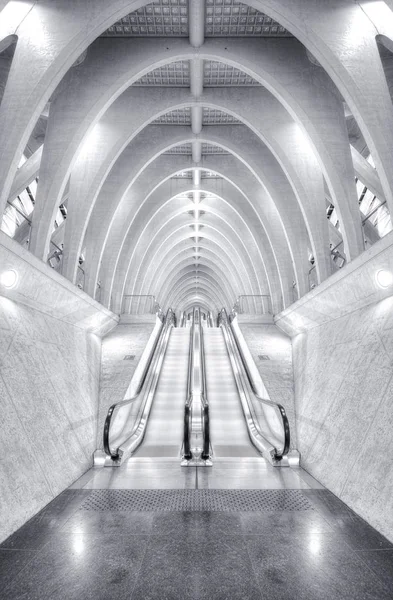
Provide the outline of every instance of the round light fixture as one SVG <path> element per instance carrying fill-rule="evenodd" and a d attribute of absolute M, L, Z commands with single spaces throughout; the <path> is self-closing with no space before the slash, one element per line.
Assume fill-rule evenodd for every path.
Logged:
<path fill-rule="evenodd" d="M 380 269 L 376 274 L 376 281 L 378 285 L 382 288 L 387 288 L 393 285 L 393 276 L 392 272 L 389 271 L 384 269 Z"/>
<path fill-rule="evenodd" d="M 8 270 L 3 272 L 0 276 L 0 284 L 9 289 L 14 287 L 16 285 L 18 277 L 16 271 L 12 270 Z"/>

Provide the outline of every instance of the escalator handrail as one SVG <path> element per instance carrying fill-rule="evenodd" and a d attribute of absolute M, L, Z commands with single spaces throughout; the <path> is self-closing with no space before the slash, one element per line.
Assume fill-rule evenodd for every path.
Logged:
<path fill-rule="evenodd" d="M 200 357 L 201 371 L 202 389 L 201 396 L 202 412 L 203 434 L 203 447 L 201 457 L 204 461 L 210 458 L 210 430 L 209 407 L 207 392 L 205 357 L 203 326 L 199 322 L 200 340 Z"/>
<path fill-rule="evenodd" d="M 185 407 L 184 418 L 183 450 L 183 458 L 187 460 L 192 460 L 191 441 L 191 410 L 193 397 L 192 388 L 193 360 L 193 348 L 194 326 L 195 319 L 193 313 L 193 321 L 190 330 L 190 338 L 189 349 L 188 364 L 187 387 Z"/>
<path fill-rule="evenodd" d="M 154 344 L 148 360 L 144 368 L 142 376 L 136 392 L 132 397 L 116 403 L 112 404 L 108 410 L 104 424 L 103 437 L 103 445 L 105 453 L 114 460 L 117 460 L 119 456 L 118 448 L 115 453 L 111 450 L 109 441 L 111 425 L 115 411 L 122 406 L 135 402 L 143 391 L 147 380 L 147 375 L 157 354 L 157 349 L 164 351 L 160 347 L 162 341 L 169 327 L 176 323 L 175 314 L 171 308 L 169 308 L 163 321 L 163 326 Z"/>
<path fill-rule="evenodd" d="M 280 404 L 272 401 L 259 395 L 256 389 L 255 383 L 244 355 L 236 337 L 234 334 L 225 308 L 224 308 L 219 312 L 218 319 L 218 326 L 225 326 L 232 340 L 240 358 L 240 362 L 244 369 L 252 391 L 255 397 L 259 402 L 275 408 L 280 415 L 284 434 L 284 441 L 283 450 L 279 453 L 275 447 L 275 459 L 280 460 L 289 453 L 290 445 L 290 430 L 289 421 L 284 407 Z"/>

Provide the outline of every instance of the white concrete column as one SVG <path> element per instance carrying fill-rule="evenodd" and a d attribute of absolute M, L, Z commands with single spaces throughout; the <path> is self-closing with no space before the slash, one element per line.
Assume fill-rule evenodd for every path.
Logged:
<path fill-rule="evenodd" d="M 190 75 L 191 93 L 195 98 L 199 98 L 203 91 L 204 64 L 202 59 L 195 57 L 190 62 Z"/>
<path fill-rule="evenodd" d="M 41 146 L 34 153 L 17 171 L 16 175 L 9 194 L 8 200 L 11 201 L 15 199 L 38 175 L 42 156 L 43 146 Z"/>
<path fill-rule="evenodd" d="M 192 131 L 195 135 L 201 133 L 202 127 L 202 123 L 203 113 L 202 106 L 196 105 L 197 106 L 192 106 L 191 111 L 191 117 Z"/>
<path fill-rule="evenodd" d="M 192 145 L 192 158 L 193 162 L 197 164 L 201 162 L 202 154 L 202 143 L 198 140 L 193 140 Z"/>
<path fill-rule="evenodd" d="M 198 48 L 204 44 L 205 1 L 189 0 L 189 39 L 191 47 Z M 190 81 L 191 93 L 195 100 L 199 99 L 203 92 L 203 83 L 204 71 L 203 60 L 197 57 L 190 60 Z M 191 124 L 192 132 L 196 135 L 200 134 L 202 130 L 203 111 L 202 106 L 196 105 L 191 108 Z M 197 139 L 192 142 L 192 158 L 194 163 L 199 164 L 202 157 L 202 143 Z"/>
<path fill-rule="evenodd" d="M 203 45 L 204 41 L 204 33 L 205 11 L 205 0 L 189 0 L 189 38 L 191 46 L 195 48 L 198 48 Z"/>

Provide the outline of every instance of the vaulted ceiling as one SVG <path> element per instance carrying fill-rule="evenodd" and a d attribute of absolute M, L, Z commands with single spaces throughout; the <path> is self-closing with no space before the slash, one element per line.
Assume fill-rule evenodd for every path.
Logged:
<path fill-rule="evenodd" d="M 340 0 L 309 2 L 305 0 L 254 0 L 244 4 L 234 0 L 120 0 L 87 2 L 58 0 L 54 6 L 49 2 L 0 2 L 0 198 L 4 211 L 3 230 L 106 306 L 120 313 L 126 296 L 138 298 L 138 311 L 145 311 L 153 295 L 162 306 L 183 310 L 197 304 L 208 310 L 232 306 L 237 297 L 244 296 L 247 311 L 258 310 L 262 295 L 276 313 L 290 305 L 391 230 L 390 209 L 393 204 L 393 113 L 391 96 L 393 13 L 389 2 Z M 32 206 L 21 195 L 27 187 Z M 365 208 L 365 190 L 372 198 Z"/>

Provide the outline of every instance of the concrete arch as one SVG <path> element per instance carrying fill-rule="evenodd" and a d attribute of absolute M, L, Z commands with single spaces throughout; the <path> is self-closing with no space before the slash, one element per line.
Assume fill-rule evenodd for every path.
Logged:
<path fill-rule="evenodd" d="M 219 128 L 206 128 L 210 131 L 199 139 L 203 141 L 217 143 L 230 152 L 248 168 L 265 191 L 264 196 L 260 203 L 262 213 L 266 213 L 264 220 L 264 229 L 271 229 L 269 239 L 275 240 L 276 254 L 282 243 L 281 237 L 284 234 L 295 270 L 295 276 L 301 296 L 307 289 L 306 275 L 309 268 L 307 246 L 312 246 L 307 240 L 307 231 L 295 197 L 292 190 L 278 164 L 264 144 L 259 144 L 257 137 L 247 137 L 247 130 L 243 129 L 240 136 L 239 127 L 236 127 L 237 138 L 233 140 L 229 139 Z M 159 141 L 162 137 L 163 128 L 154 126 L 150 129 L 142 132 L 138 137 L 142 147 L 137 149 L 131 144 L 121 158 L 117 171 L 112 175 L 117 184 L 118 177 L 117 173 L 125 171 L 127 167 L 129 156 L 137 156 L 137 163 L 141 169 L 146 168 L 144 161 L 150 164 L 154 158 L 148 158 L 153 145 L 158 156 Z M 190 141 L 189 133 L 179 142 L 179 127 L 171 128 L 166 127 L 164 132 L 169 135 L 168 129 L 172 130 L 175 137 L 175 144 L 170 144 L 169 138 L 162 151 L 167 150 L 177 144 Z M 116 196 L 112 194 L 114 204 L 124 196 L 129 186 L 126 181 Z M 73 271 L 75 275 L 79 254 L 74 248 Z M 287 257 L 281 261 L 282 265 L 289 263 Z M 120 220 L 122 228 L 129 221 Z M 107 203 L 103 199 L 103 203 L 108 210 Z M 78 244 L 74 242 L 73 247 L 77 248 Z M 114 238 L 119 239 L 115 231 Z"/>
<path fill-rule="evenodd" d="M 213 261 L 214 256 L 223 272 L 228 268 L 233 267 L 230 271 L 230 276 L 233 280 L 233 286 L 237 285 L 238 289 L 253 289 L 253 284 L 247 271 L 243 263 L 239 262 L 235 262 L 233 257 L 229 251 L 230 248 L 219 244 L 217 239 L 208 237 L 203 239 L 199 246 L 201 253 L 203 250 L 203 255 L 211 256 Z M 175 230 L 161 242 L 156 252 L 152 254 L 152 258 L 150 262 L 152 266 L 152 273 L 154 268 L 157 270 L 163 265 L 165 258 L 161 262 L 155 258 L 165 253 L 166 248 L 170 259 L 174 265 L 176 262 L 176 256 L 180 254 L 185 256 L 192 246 L 190 246 L 190 238 L 184 236 L 184 232 L 181 228 Z M 146 285 L 140 288 L 133 287 L 130 289 L 154 289 Z M 129 284 L 134 286 L 133 282 Z"/>
<path fill-rule="evenodd" d="M 214 311 L 217 306 L 221 306 L 217 302 L 207 296 L 207 295 L 200 291 L 197 294 L 190 291 L 184 295 L 184 297 L 178 300 L 178 304 L 176 308 L 180 311 L 184 310 L 188 310 L 194 306 L 197 306 L 201 304 L 201 302 L 210 310 Z"/>
<path fill-rule="evenodd" d="M 187 312 L 193 309 L 194 306 L 198 306 L 203 310 L 207 312 L 208 312 L 213 309 L 203 302 L 201 302 L 194 304 L 192 300 L 189 304 L 184 306 L 182 310 L 184 310 L 184 312 Z"/>
<path fill-rule="evenodd" d="M 192 260 L 194 254 L 193 243 L 190 247 L 188 240 L 181 240 L 171 244 L 165 253 L 164 249 L 158 253 L 162 261 L 156 261 L 154 257 L 151 261 L 151 267 L 146 274 L 150 279 L 144 279 L 136 290 L 140 293 L 145 290 L 159 297 L 159 293 L 162 288 L 162 280 L 166 279 L 166 275 L 170 267 L 174 270 L 180 268 L 182 264 Z M 245 290 L 245 293 L 252 289 L 247 282 L 247 273 L 243 274 L 238 271 L 238 264 L 234 263 L 231 255 L 225 254 L 224 250 L 217 247 L 214 242 L 203 239 L 203 246 L 199 246 L 199 251 L 204 264 L 208 265 L 222 273 L 227 273 L 233 287 L 237 290 Z"/>
<path fill-rule="evenodd" d="M 217 227 L 221 231 L 228 231 L 227 235 L 236 241 L 241 239 L 245 249 L 247 246 L 247 254 L 253 267 L 253 271 L 256 281 L 262 280 L 259 274 L 262 273 L 262 269 L 258 269 L 258 265 L 261 261 L 261 252 L 258 253 L 258 244 L 255 238 L 245 222 L 239 219 L 236 231 L 232 223 L 223 210 L 212 209 L 205 204 L 203 205 L 206 212 L 201 221 L 199 226 L 204 227 L 216 221 Z M 191 204 L 184 205 L 184 201 L 182 196 L 177 196 L 158 206 L 137 230 L 130 229 L 129 236 L 132 246 L 124 253 L 125 261 L 132 260 L 142 236 L 151 237 L 151 228 L 154 227 L 155 220 L 160 228 L 164 215 L 169 223 L 173 217 L 186 214 L 189 207 L 195 207 Z M 138 272 L 135 276 L 138 280 L 138 274 L 142 269 L 142 263 Z M 185 221 L 190 225 L 188 216 Z M 225 208 L 226 203 L 221 201 Z M 150 266 L 146 271 L 150 272 Z M 218 197 L 216 203 L 220 201 Z"/>
<path fill-rule="evenodd" d="M 222 304 L 221 298 L 218 297 L 205 290 L 195 290 L 191 285 L 187 288 L 175 298 L 173 298 L 172 303 L 181 310 L 183 305 L 193 300 L 193 304 L 197 305 L 199 298 L 205 299 L 206 303 L 209 303 L 211 307 L 223 305 Z"/>
<path fill-rule="evenodd" d="M 291 129 L 298 127 L 289 115 L 267 90 L 259 89 L 252 89 L 252 94 L 264 108 L 263 119 L 257 109 L 250 105 L 250 89 L 246 95 L 240 90 L 236 103 L 232 97 L 229 102 L 221 90 L 215 90 L 214 94 L 219 94 L 224 100 L 215 100 L 213 94 L 205 106 L 225 111 L 241 120 L 269 147 L 288 178 L 296 196 L 306 224 L 312 249 L 316 262 L 320 282 L 330 273 L 330 258 L 328 250 L 328 229 L 325 214 L 325 203 L 322 174 L 311 150 L 304 139 L 299 141 L 300 131 L 296 132 L 293 143 L 295 147 L 291 146 Z M 104 123 L 100 122 L 102 133 L 102 140 L 96 139 L 91 157 L 82 155 L 78 159 L 72 173 L 68 206 L 69 212 L 66 234 L 63 264 L 63 273 L 74 282 L 83 237 L 92 208 L 88 203 L 89 196 L 94 203 L 109 171 L 125 146 L 133 136 L 138 134 L 142 127 L 165 112 L 165 103 L 169 102 L 171 110 L 190 106 L 189 102 L 179 102 L 178 97 L 174 98 L 173 90 L 160 90 L 158 97 L 153 90 L 142 112 L 130 122 L 129 111 L 130 96 L 136 102 L 142 91 L 136 87 L 124 93 L 111 107 L 106 113 Z M 340 222 L 345 233 L 347 216 L 343 214 Z M 279 138 L 280 121 L 285 130 Z M 239 111 L 238 107 L 247 104 L 247 110 Z M 151 107 L 157 103 L 156 111 L 151 115 Z M 89 186 L 89 174 L 95 184 Z M 116 126 L 109 127 L 112 121 L 116 121 Z M 303 199 L 308 199 L 307 205 L 303 205 Z M 270 100 L 270 113 L 266 113 Z M 254 125 L 252 120 L 258 120 L 258 125 Z M 292 122 L 292 128 L 284 128 Z M 117 115 L 117 119 L 112 113 L 112 108 Z M 113 142 L 113 151 L 108 150 Z M 75 230 L 79 222 L 79 232 Z M 207 95 L 213 90 L 206 90 Z M 159 104 L 162 109 L 157 112 Z M 107 131 L 111 133 L 109 140 Z M 71 206 L 73 198 L 76 202 Z M 274 123 L 269 127 L 265 124 Z M 93 174 L 88 171 L 90 166 Z M 102 156 L 106 152 L 106 159 Z"/>
<path fill-rule="evenodd" d="M 161 262 L 157 263 L 153 260 L 151 269 L 145 274 L 150 276 L 145 277 L 140 284 L 140 290 L 150 290 L 154 295 L 158 296 L 163 284 L 163 280 L 170 269 L 179 269 L 183 263 L 194 261 L 194 250 L 192 246 L 184 247 L 182 251 L 178 251 L 179 243 L 170 249 L 162 258 Z M 212 248 L 207 246 L 206 240 L 203 240 L 203 246 L 199 246 L 199 254 L 203 249 L 203 254 L 200 259 L 203 263 L 208 265 L 222 273 L 227 273 L 232 286 L 238 290 L 245 290 L 249 289 L 247 280 L 241 277 L 234 262 L 230 256 L 225 255 L 225 262 L 219 253 Z"/>
<path fill-rule="evenodd" d="M 124 281 L 130 279 L 134 280 L 134 284 L 132 293 L 136 293 L 135 288 L 137 284 L 139 276 L 149 270 L 152 263 L 152 257 L 156 253 L 153 246 L 153 241 L 158 247 L 160 239 L 168 237 L 165 230 L 175 228 L 182 227 L 184 236 L 189 238 L 194 235 L 190 230 L 188 218 L 185 218 L 183 210 L 174 209 L 168 219 L 166 224 L 162 225 L 158 216 L 156 220 L 156 225 L 152 225 L 143 237 L 139 240 L 135 246 L 136 250 L 132 257 L 125 256 L 124 269 L 124 274 L 120 271 L 117 279 L 118 283 L 115 286 L 115 291 L 124 286 Z M 205 222 L 204 228 L 202 232 L 202 238 L 208 237 L 219 238 L 222 245 L 227 248 L 227 254 L 231 254 L 246 267 L 245 271 L 252 277 L 251 281 L 254 288 L 259 288 L 258 280 L 253 263 L 252 258 L 244 242 L 238 234 L 229 226 L 221 220 L 221 222 L 215 218 L 209 222 Z"/>
<path fill-rule="evenodd" d="M 276 92 L 276 96 L 287 108 L 291 105 L 291 114 L 296 117 L 296 107 L 300 110 L 305 121 L 300 123 L 309 137 L 320 159 L 320 163 L 323 167 L 325 176 L 332 189 L 332 196 L 336 204 L 341 206 L 344 198 L 350 198 L 352 207 L 351 214 L 354 228 L 358 230 L 358 233 L 349 231 L 351 220 L 348 220 L 346 238 L 347 251 L 348 256 L 355 256 L 362 247 L 362 241 L 360 233 L 360 217 L 354 209 L 356 205 L 356 197 L 353 176 L 353 170 L 343 114 L 340 122 L 339 113 L 340 107 L 333 90 L 329 90 L 328 79 L 324 80 L 323 98 L 319 97 L 322 91 L 315 85 L 307 94 L 306 99 L 308 103 L 306 107 L 298 108 L 299 100 L 305 105 L 305 98 L 297 98 L 295 92 L 299 95 L 299 91 L 290 89 L 289 70 L 287 71 L 276 86 L 282 97 Z M 334 149 L 330 149 L 329 156 L 323 151 L 321 142 L 315 129 L 315 124 L 310 124 L 310 116 L 312 114 L 320 129 L 323 125 L 321 121 L 321 102 L 326 102 L 327 97 L 329 100 L 328 113 L 335 111 L 334 118 L 326 124 L 329 135 L 325 137 L 325 146 L 327 139 L 331 139 L 333 131 L 335 131 Z M 271 64 L 263 64 L 263 68 L 259 67 L 259 73 L 254 71 L 249 73 L 264 84 L 269 83 L 269 89 L 274 93 L 274 81 L 279 68 L 283 69 L 282 65 L 287 63 L 282 56 L 277 55 L 271 59 Z M 50 181 L 51 188 L 47 195 L 50 198 L 57 198 L 58 204 L 61 195 L 53 188 L 58 177 L 52 175 L 56 170 L 55 166 L 62 164 L 55 147 L 51 147 L 50 138 L 46 143 L 50 160 L 49 170 L 52 174 Z M 69 160 L 74 160 L 83 138 L 82 132 L 79 132 L 79 146 L 74 144 L 73 149 L 69 151 L 68 168 L 64 171 L 62 181 L 64 187 L 70 170 Z M 307 67 L 309 71 L 311 66 L 304 52 L 300 55 L 299 44 L 293 48 L 297 51 L 297 59 L 301 61 L 298 66 L 303 72 Z M 342 170 L 344 165 L 346 178 L 342 172 L 339 178 L 333 174 L 333 168 L 329 170 L 329 157 L 334 156 L 337 162 L 335 167 Z M 228 53 L 219 48 L 216 55 L 206 54 L 205 58 L 227 62 Z M 68 99 L 63 98 L 64 103 L 59 110 L 64 127 L 67 127 L 67 120 L 65 116 L 67 105 L 73 104 Z M 318 93 L 318 114 L 313 115 L 315 111 L 315 107 L 310 106 L 310 97 L 314 98 Z M 32 235 L 32 249 L 35 253 L 35 239 L 42 239 L 38 232 Z M 250 56 L 243 56 L 240 50 L 240 55 L 249 70 Z M 244 67 L 240 59 L 228 63 L 239 68 Z M 189 58 L 189 54 L 185 53 L 174 58 L 178 60 Z M 42 204 L 40 189 L 37 203 L 38 207 Z M 130 84 L 130 75 L 128 71 L 124 76 Z M 68 133 L 69 137 L 73 129 L 68 122 Z M 41 175 L 41 181 L 45 182 L 45 171 Z M 346 192 L 342 187 L 344 179 L 347 187 Z M 41 216 L 37 210 L 37 220 L 41 221 Z M 101 57 L 99 63 L 100 70 L 103 69 Z M 46 161 L 45 155 L 42 162 L 45 169 Z M 151 68 L 155 68 L 159 63 L 152 63 Z M 96 99 L 94 96 L 94 105 L 98 111 Z M 120 95 L 116 92 L 111 101 Z M 236 48 L 236 54 L 239 55 L 239 48 Z M 53 106 L 52 115 L 54 115 L 55 106 Z M 271 57 L 271 49 L 267 56 Z M 293 70 L 290 74 L 293 80 Z M 342 216 L 342 222 L 347 220 Z M 354 241 L 359 238 L 359 244 Z M 85 67 L 93 68 L 90 64 Z M 85 129 L 85 136 L 89 129 Z M 161 52 L 159 59 L 163 58 Z M 73 113 L 73 120 L 75 123 L 75 117 Z M 254 46 L 254 40 L 250 40 Z M 252 48 L 255 54 L 256 48 Z M 326 121 L 326 113 L 323 117 Z M 300 122 L 299 116 L 296 121 Z M 292 69 L 295 64 L 291 64 Z M 63 135 L 67 135 L 66 130 Z"/>
<path fill-rule="evenodd" d="M 302 282 L 302 285 L 299 285 L 299 289 L 304 293 L 306 284 L 305 281 L 306 273 L 308 269 L 308 259 L 306 246 L 303 246 L 302 257 L 294 257 L 294 262 L 298 264 L 297 268 L 295 278 Z M 268 206 L 270 211 L 266 216 L 266 221 L 270 222 L 270 227 L 281 227 L 280 219 L 275 214 L 275 208 L 269 199 L 265 196 L 262 203 L 262 196 L 259 204 L 264 211 L 267 211 Z M 146 138 L 146 144 L 153 145 L 156 149 L 159 144 L 161 136 L 159 132 L 161 128 L 155 129 L 156 125 L 151 129 L 149 129 L 149 134 Z M 180 139 L 179 131 L 181 127 L 174 128 L 175 139 L 173 145 L 192 139 L 187 136 Z M 290 231 L 291 227 L 287 217 L 285 217 L 287 221 L 287 225 L 289 229 L 287 236 L 291 237 L 294 247 L 299 243 L 299 238 Z M 282 246 L 282 239 L 281 234 L 279 234 L 277 230 L 275 234 L 276 238 L 276 250 Z M 125 237 L 125 234 L 112 234 L 115 239 L 120 239 Z M 121 215 L 120 223 L 124 228 L 124 220 L 122 212 L 120 211 L 119 215 Z M 255 191 L 257 195 L 261 196 L 262 192 L 259 187 Z M 123 191 L 119 192 L 119 196 L 126 198 Z M 171 147 L 170 146 L 161 147 L 162 151 Z M 300 266 L 299 261 L 303 260 L 303 267 Z M 126 164 L 127 159 L 126 156 L 122 156 Z M 209 141 L 209 137 L 204 137 L 203 140 Z M 127 189 L 127 184 L 124 184 L 123 190 Z M 133 146 L 132 148 L 135 154 L 135 149 Z M 154 135 L 154 131 L 156 131 L 157 135 Z M 144 136 L 144 131 L 140 135 Z M 136 155 L 140 156 L 139 151 Z M 249 180 L 247 185 L 250 186 Z M 244 159 L 242 164 L 245 164 Z M 292 247 L 292 252 L 295 250 Z M 217 142 L 217 139 L 213 140 Z M 288 260 L 284 261 L 288 263 Z M 111 270 L 114 270 L 112 266 Z M 266 224 L 265 229 L 266 231 Z"/>
<path fill-rule="evenodd" d="M 226 305 L 226 301 L 222 293 L 218 294 L 209 284 L 205 283 L 198 287 L 195 286 L 191 281 L 190 283 L 184 285 L 177 290 L 176 294 L 173 294 L 168 300 L 169 304 L 177 306 L 185 296 L 189 296 L 193 293 L 197 294 L 201 293 L 205 293 L 206 295 L 211 297 L 213 301 L 217 304 L 217 303 Z"/>
<path fill-rule="evenodd" d="M 330 29 L 326 24 L 335 18 L 330 2 L 328 6 L 318 3 L 306 8 L 305 0 L 298 0 L 290 4 L 286 2 L 276 6 L 264 0 L 252 0 L 251 5 L 277 18 L 295 34 L 316 57 L 337 84 L 340 90 L 355 98 L 353 103 L 358 113 L 364 112 L 362 121 L 368 125 L 368 137 L 375 150 L 376 160 L 379 165 L 386 195 L 391 205 L 391 180 L 393 176 L 389 174 L 393 132 L 391 113 L 388 126 L 385 119 L 373 119 L 375 126 L 371 120 L 370 109 L 375 117 L 375 103 L 371 102 L 367 93 L 356 93 L 360 90 L 355 84 L 353 59 L 343 64 L 341 60 L 343 49 L 337 42 L 337 32 L 333 42 Z M 71 19 L 65 2 L 62 13 L 63 23 L 62 35 L 52 41 L 51 62 L 46 59 L 46 53 L 42 52 L 43 59 L 37 67 L 33 77 L 30 110 L 25 110 L 26 105 L 25 98 L 17 99 L 14 111 L 21 118 L 14 134 L 10 135 L 9 126 L 3 130 L 7 145 L 4 149 L 0 181 L 4 182 L 2 200 L 6 201 L 19 154 L 33 123 L 57 84 L 66 71 L 92 40 L 110 21 L 147 2 L 112 2 L 109 8 L 100 0 L 94 5 L 95 11 L 100 4 L 100 13 L 90 13 L 86 6 L 73 5 L 73 19 Z M 341 32 L 355 16 L 362 23 L 358 35 L 363 43 L 356 46 L 364 55 L 364 64 L 360 63 L 366 74 L 374 72 L 376 49 L 370 46 L 370 28 L 377 18 L 382 32 L 390 27 L 392 16 L 386 4 L 384 14 L 373 14 L 376 8 L 365 2 L 364 9 L 356 5 L 344 5 L 337 0 L 334 8 L 344 8 L 335 24 Z M 32 32 L 37 33 L 34 22 L 38 17 L 51 30 L 49 17 L 53 18 L 40 3 L 31 7 L 23 16 L 21 27 L 24 40 L 18 56 L 18 63 L 28 47 Z M 24 73 L 20 72 L 8 87 L 7 100 L 8 105 L 13 93 Z M 382 117 L 386 112 L 387 90 L 382 89 L 383 101 L 379 103 L 378 110 Z M 4 18 L 2 30 L 4 38 L 10 23 Z M 357 79 L 362 80 L 359 70 L 359 56 L 357 56 L 356 71 Z M 88 36 L 84 29 L 89 19 Z M 344 34 L 343 43 L 351 43 Z M 378 84 L 382 73 L 377 72 Z M 346 56 L 354 55 L 346 49 Z M 320 10 L 325 11 L 322 19 Z M 35 110 L 35 119 L 31 117 Z"/>
<path fill-rule="evenodd" d="M 140 197 L 146 197 L 145 203 L 151 199 L 148 193 L 146 196 L 146 188 L 138 184 L 137 191 L 131 190 L 122 196 L 121 204 L 116 215 L 116 223 L 111 231 L 110 240 L 118 240 L 118 250 L 114 250 L 113 241 L 108 249 L 104 252 L 103 247 L 105 237 L 109 241 L 108 233 L 101 233 L 96 229 L 103 220 L 105 213 L 100 211 L 93 217 L 89 233 L 89 242 L 84 241 L 87 248 L 87 264 L 91 273 L 90 279 L 93 290 L 98 272 L 99 265 L 108 263 L 106 270 L 111 273 L 115 271 L 121 248 L 128 234 L 129 227 L 128 223 L 137 216 L 137 212 L 141 207 Z M 250 210 L 254 212 L 250 220 L 257 224 L 262 223 L 258 235 L 262 245 L 264 266 L 268 280 L 282 288 L 274 273 L 272 267 L 276 264 L 277 260 L 271 247 L 271 242 L 266 234 L 258 206 L 263 199 L 260 195 L 260 191 L 257 182 L 255 182 L 254 199 L 251 203 L 248 196 L 241 192 L 241 187 L 250 190 L 252 182 L 246 169 L 242 180 L 237 184 L 237 191 L 233 191 L 233 201 L 240 206 L 245 205 L 245 210 L 250 204 Z M 159 202 L 161 202 L 161 197 L 167 197 L 167 192 L 158 190 L 161 178 L 167 181 L 168 188 L 171 193 L 185 191 L 188 185 L 181 181 L 169 181 L 170 176 L 174 175 L 175 171 L 172 165 L 172 161 L 184 170 L 189 168 L 190 164 L 185 160 L 179 163 L 178 157 L 167 157 L 157 158 L 152 167 L 158 162 L 158 167 L 152 174 L 148 171 L 142 175 L 148 183 L 147 188 L 152 190 L 151 195 L 157 190 Z M 209 166 L 222 175 L 227 173 L 227 180 L 232 182 L 229 177 L 233 177 L 233 169 L 227 167 L 217 170 L 215 163 Z M 102 203 L 104 211 L 107 204 L 104 199 Z M 241 169 L 235 174 L 238 179 L 240 175 Z M 153 139 L 156 144 L 160 143 L 159 139 Z M 229 190 L 225 191 L 229 199 Z M 113 189 L 108 189 L 110 195 Z M 213 156 L 208 159 L 213 161 Z M 288 259 L 283 259 L 288 264 Z M 92 289 L 88 289 L 92 294 Z"/>
<path fill-rule="evenodd" d="M 225 299 L 225 305 L 231 302 L 232 296 L 227 294 L 223 289 L 219 287 L 212 276 L 202 272 L 198 277 L 198 284 L 195 283 L 195 273 L 190 271 L 184 274 L 174 285 L 163 298 L 163 303 L 165 306 L 173 303 L 173 298 L 175 298 L 187 288 L 191 286 L 207 290 L 219 298 Z"/>
<path fill-rule="evenodd" d="M 195 279 L 197 271 L 199 278 L 204 278 L 209 281 L 214 289 L 221 290 L 223 295 L 230 299 L 235 298 L 236 291 L 231 288 L 229 281 L 225 281 L 215 269 L 210 267 L 205 263 L 201 263 L 198 267 L 198 272 L 192 263 L 184 266 L 179 265 L 178 269 L 176 271 L 172 270 L 168 277 L 165 287 L 161 287 L 161 293 L 160 298 L 162 301 L 163 305 L 167 305 L 170 294 L 174 293 L 178 285 L 191 277 Z"/>
<path fill-rule="evenodd" d="M 190 238 L 190 231 L 188 221 L 180 215 L 171 220 L 170 225 L 163 226 L 157 232 L 160 237 L 151 238 L 145 243 L 147 250 L 141 247 L 139 250 L 145 257 L 145 262 L 134 260 L 135 264 L 142 264 L 142 270 L 146 270 L 150 264 L 154 264 L 154 258 L 160 251 L 162 247 L 171 246 L 171 241 L 177 243 L 182 240 Z M 249 285 L 252 290 L 258 290 L 259 288 L 255 279 L 251 281 L 250 276 L 253 271 L 253 265 L 250 265 L 246 255 L 239 254 L 240 247 L 236 248 L 221 232 L 209 228 L 204 231 L 203 240 L 213 241 L 215 249 L 220 252 L 225 263 L 226 256 L 231 256 L 245 278 L 249 281 Z M 133 293 L 135 284 L 129 275 L 132 271 L 132 266 L 127 266 L 127 275 L 118 277 L 119 284 L 116 284 L 114 288 L 115 293 L 114 298 L 115 302 L 114 307 L 118 305 L 123 294 L 123 289 Z M 253 293 L 261 293 L 258 291 L 253 291 Z"/>

